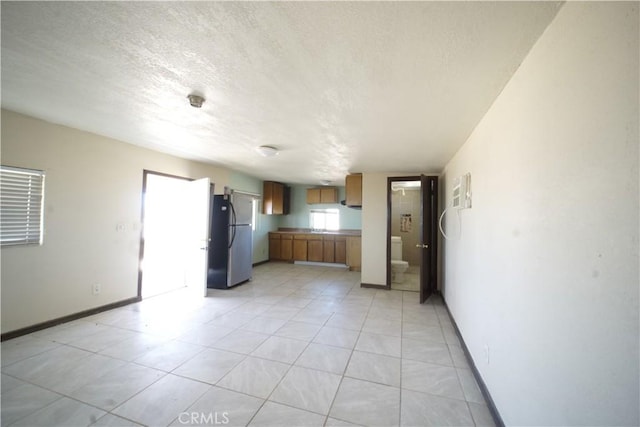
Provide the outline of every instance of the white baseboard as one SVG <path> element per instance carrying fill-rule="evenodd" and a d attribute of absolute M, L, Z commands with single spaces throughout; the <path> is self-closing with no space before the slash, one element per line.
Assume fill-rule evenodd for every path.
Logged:
<path fill-rule="evenodd" d="M 340 268 L 347 269 L 349 268 L 346 264 L 332 263 L 317 262 L 305 261 L 294 261 L 294 264 L 299 265 L 315 266 L 328 267 Z"/>

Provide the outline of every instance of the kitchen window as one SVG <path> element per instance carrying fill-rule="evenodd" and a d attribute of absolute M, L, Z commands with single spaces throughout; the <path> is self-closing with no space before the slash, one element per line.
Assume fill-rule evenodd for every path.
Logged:
<path fill-rule="evenodd" d="M 0 246 L 35 244 L 42 244 L 43 234 L 43 207 L 45 174 L 43 171 L 5 166 L 0 166 Z"/>
<path fill-rule="evenodd" d="M 339 209 L 312 209 L 310 212 L 310 229 L 318 231 L 328 231 L 339 230 Z"/>

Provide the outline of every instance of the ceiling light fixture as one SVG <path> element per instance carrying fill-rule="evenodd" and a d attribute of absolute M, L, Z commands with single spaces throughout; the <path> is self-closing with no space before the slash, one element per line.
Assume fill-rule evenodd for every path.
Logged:
<path fill-rule="evenodd" d="M 330 180 L 322 180 L 321 179 L 320 184 L 324 186 L 328 186 L 332 183 L 331 182 Z"/>
<path fill-rule="evenodd" d="M 190 100 L 189 101 L 190 105 L 195 108 L 201 108 L 205 100 L 203 97 L 195 94 L 191 94 L 186 97 Z"/>
<path fill-rule="evenodd" d="M 264 145 L 262 146 L 256 147 L 256 151 L 264 157 L 271 157 L 275 156 L 279 153 L 278 149 L 272 146 Z"/>

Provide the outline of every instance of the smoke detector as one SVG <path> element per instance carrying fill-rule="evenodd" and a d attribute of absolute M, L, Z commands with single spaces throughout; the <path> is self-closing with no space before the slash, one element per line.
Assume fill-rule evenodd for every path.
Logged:
<path fill-rule="evenodd" d="M 205 100 L 203 97 L 195 94 L 191 94 L 186 97 L 190 100 L 189 101 L 190 105 L 195 108 L 201 108 Z"/>

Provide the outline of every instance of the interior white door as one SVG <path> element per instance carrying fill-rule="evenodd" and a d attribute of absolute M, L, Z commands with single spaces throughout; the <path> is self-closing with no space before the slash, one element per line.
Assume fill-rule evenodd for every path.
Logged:
<path fill-rule="evenodd" d="M 185 276 L 185 282 L 187 287 L 197 293 L 207 296 L 208 245 L 210 230 L 210 199 L 211 191 L 209 178 L 203 178 L 188 183 L 185 200 L 185 227 L 187 247 L 187 258 Z"/>

